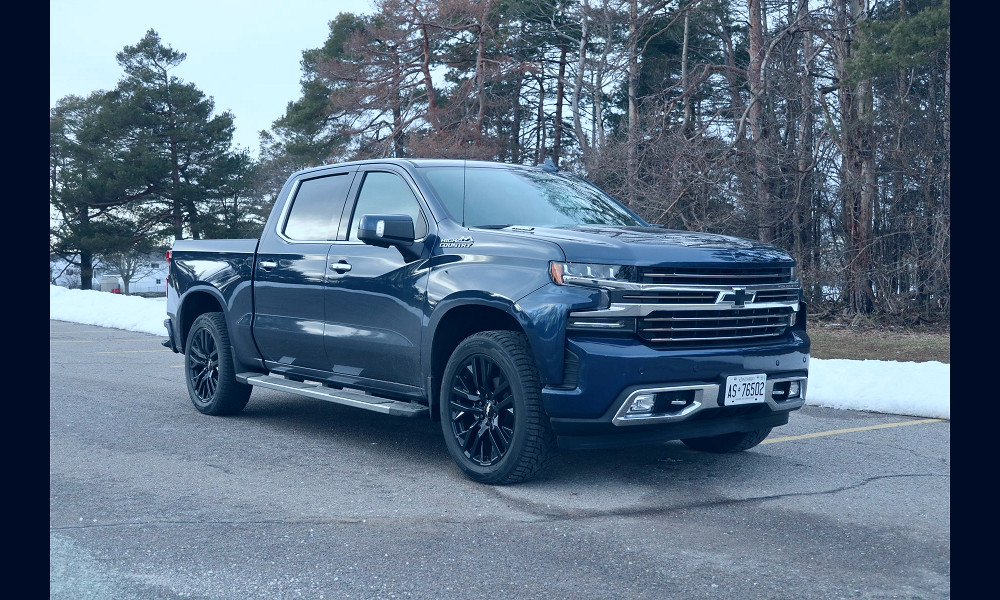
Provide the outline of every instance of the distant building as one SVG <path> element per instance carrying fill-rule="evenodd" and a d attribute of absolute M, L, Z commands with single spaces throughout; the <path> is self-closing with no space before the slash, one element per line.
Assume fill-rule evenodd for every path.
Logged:
<path fill-rule="evenodd" d="M 145 256 L 147 266 L 140 270 L 139 275 L 130 281 L 129 290 L 131 294 L 155 294 L 164 295 L 166 290 L 167 265 L 163 252 L 157 251 Z M 80 280 L 79 267 L 74 265 L 68 265 L 66 261 L 54 256 L 50 256 L 50 284 L 76 289 L 80 288 Z M 92 289 L 101 290 L 103 278 L 116 277 L 119 284 L 118 289 L 122 289 L 122 281 L 118 272 L 111 266 L 96 261 L 92 281 Z"/>

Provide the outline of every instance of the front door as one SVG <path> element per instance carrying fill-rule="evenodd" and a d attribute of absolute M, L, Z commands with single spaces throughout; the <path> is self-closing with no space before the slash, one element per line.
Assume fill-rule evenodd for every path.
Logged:
<path fill-rule="evenodd" d="M 428 234 L 428 222 L 415 190 L 401 173 L 380 165 L 377 170 L 359 172 L 358 177 L 362 178 L 353 209 L 349 205 L 340 227 L 348 233 L 331 246 L 328 261 L 330 269 L 326 293 L 326 349 L 335 373 L 356 378 L 420 387 L 420 346 L 426 295 L 426 259 L 418 259 L 407 262 L 398 249 L 370 246 L 356 240 L 358 223 L 364 214 L 398 214 L 412 216 L 416 238 L 420 240 Z"/>

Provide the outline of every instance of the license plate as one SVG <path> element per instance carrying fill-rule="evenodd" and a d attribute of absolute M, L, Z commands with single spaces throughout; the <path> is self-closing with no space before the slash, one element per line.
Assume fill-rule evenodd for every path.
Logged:
<path fill-rule="evenodd" d="M 765 402 L 766 374 L 747 374 L 730 376 L 726 380 L 724 399 L 725 406 L 737 405 L 759 403 Z"/>

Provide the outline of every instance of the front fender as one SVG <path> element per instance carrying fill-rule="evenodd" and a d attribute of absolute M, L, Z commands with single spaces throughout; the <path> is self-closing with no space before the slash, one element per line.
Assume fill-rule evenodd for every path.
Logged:
<path fill-rule="evenodd" d="M 429 319 L 427 329 L 430 334 L 423 337 L 421 357 L 425 375 L 429 375 L 434 335 L 440 322 L 449 311 L 460 306 L 482 306 L 502 311 L 510 316 L 518 323 L 528 339 L 534 361 L 543 384 L 558 384 L 562 382 L 565 339 L 565 320 L 569 311 L 597 306 L 600 301 L 600 291 L 548 283 L 516 300 L 482 291 L 459 292 L 439 301 Z"/>
<path fill-rule="evenodd" d="M 570 311 L 597 307 L 601 301 L 601 294 L 600 290 L 569 286 L 563 286 L 549 283 L 518 300 L 512 307 L 515 316 L 522 325 L 528 338 L 543 385 L 557 385 L 562 383 L 565 348 L 566 317 Z"/>

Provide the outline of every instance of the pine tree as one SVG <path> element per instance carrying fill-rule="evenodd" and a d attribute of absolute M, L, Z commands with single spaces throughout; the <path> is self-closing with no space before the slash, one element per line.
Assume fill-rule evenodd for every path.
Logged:
<path fill-rule="evenodd" d="M 111 250 L 127 252 L 145 238 L 155 222 L 140 206 L 143 201 L 152 197 L 157 191 L 142 175 L 146 151 L 131 145 L 135 131 L 121 125 L 124 121 L 118 107 L 106 92 L 96 92 L 85 98 L 71 96 L 61 99 L 50 112 L 50 213 L 54 223 L 50 230 L 50 251 L 80 268 L 82 288 L 91 289 L 94 263 L 97 256 Z"/>
<path fill-rule="evenodd" d="M 112 93 L 115 102 L 121 105 L 137 132 L 136 145 L 153 149 L 154 159 L 148 162 L 150 169 L 144 172 L 148 185 L 158 190 L 162 220 L 175 239 L 184 239 L 186 226 L 194 239 L 200 239 L 209 228 L 213 205 L 231 192 L 230 179 L 246 167 L 248 157 L 241 158 L 232 152 L 233 116 L 229 111 L 214 115 L 214 102 L 193 84 L 185 82 L 171 72 L 186 59 L 186 54 L 163 44 L 152 28 L 136 45 L 126 47 L 116 56 L 126 75 Z"/>

